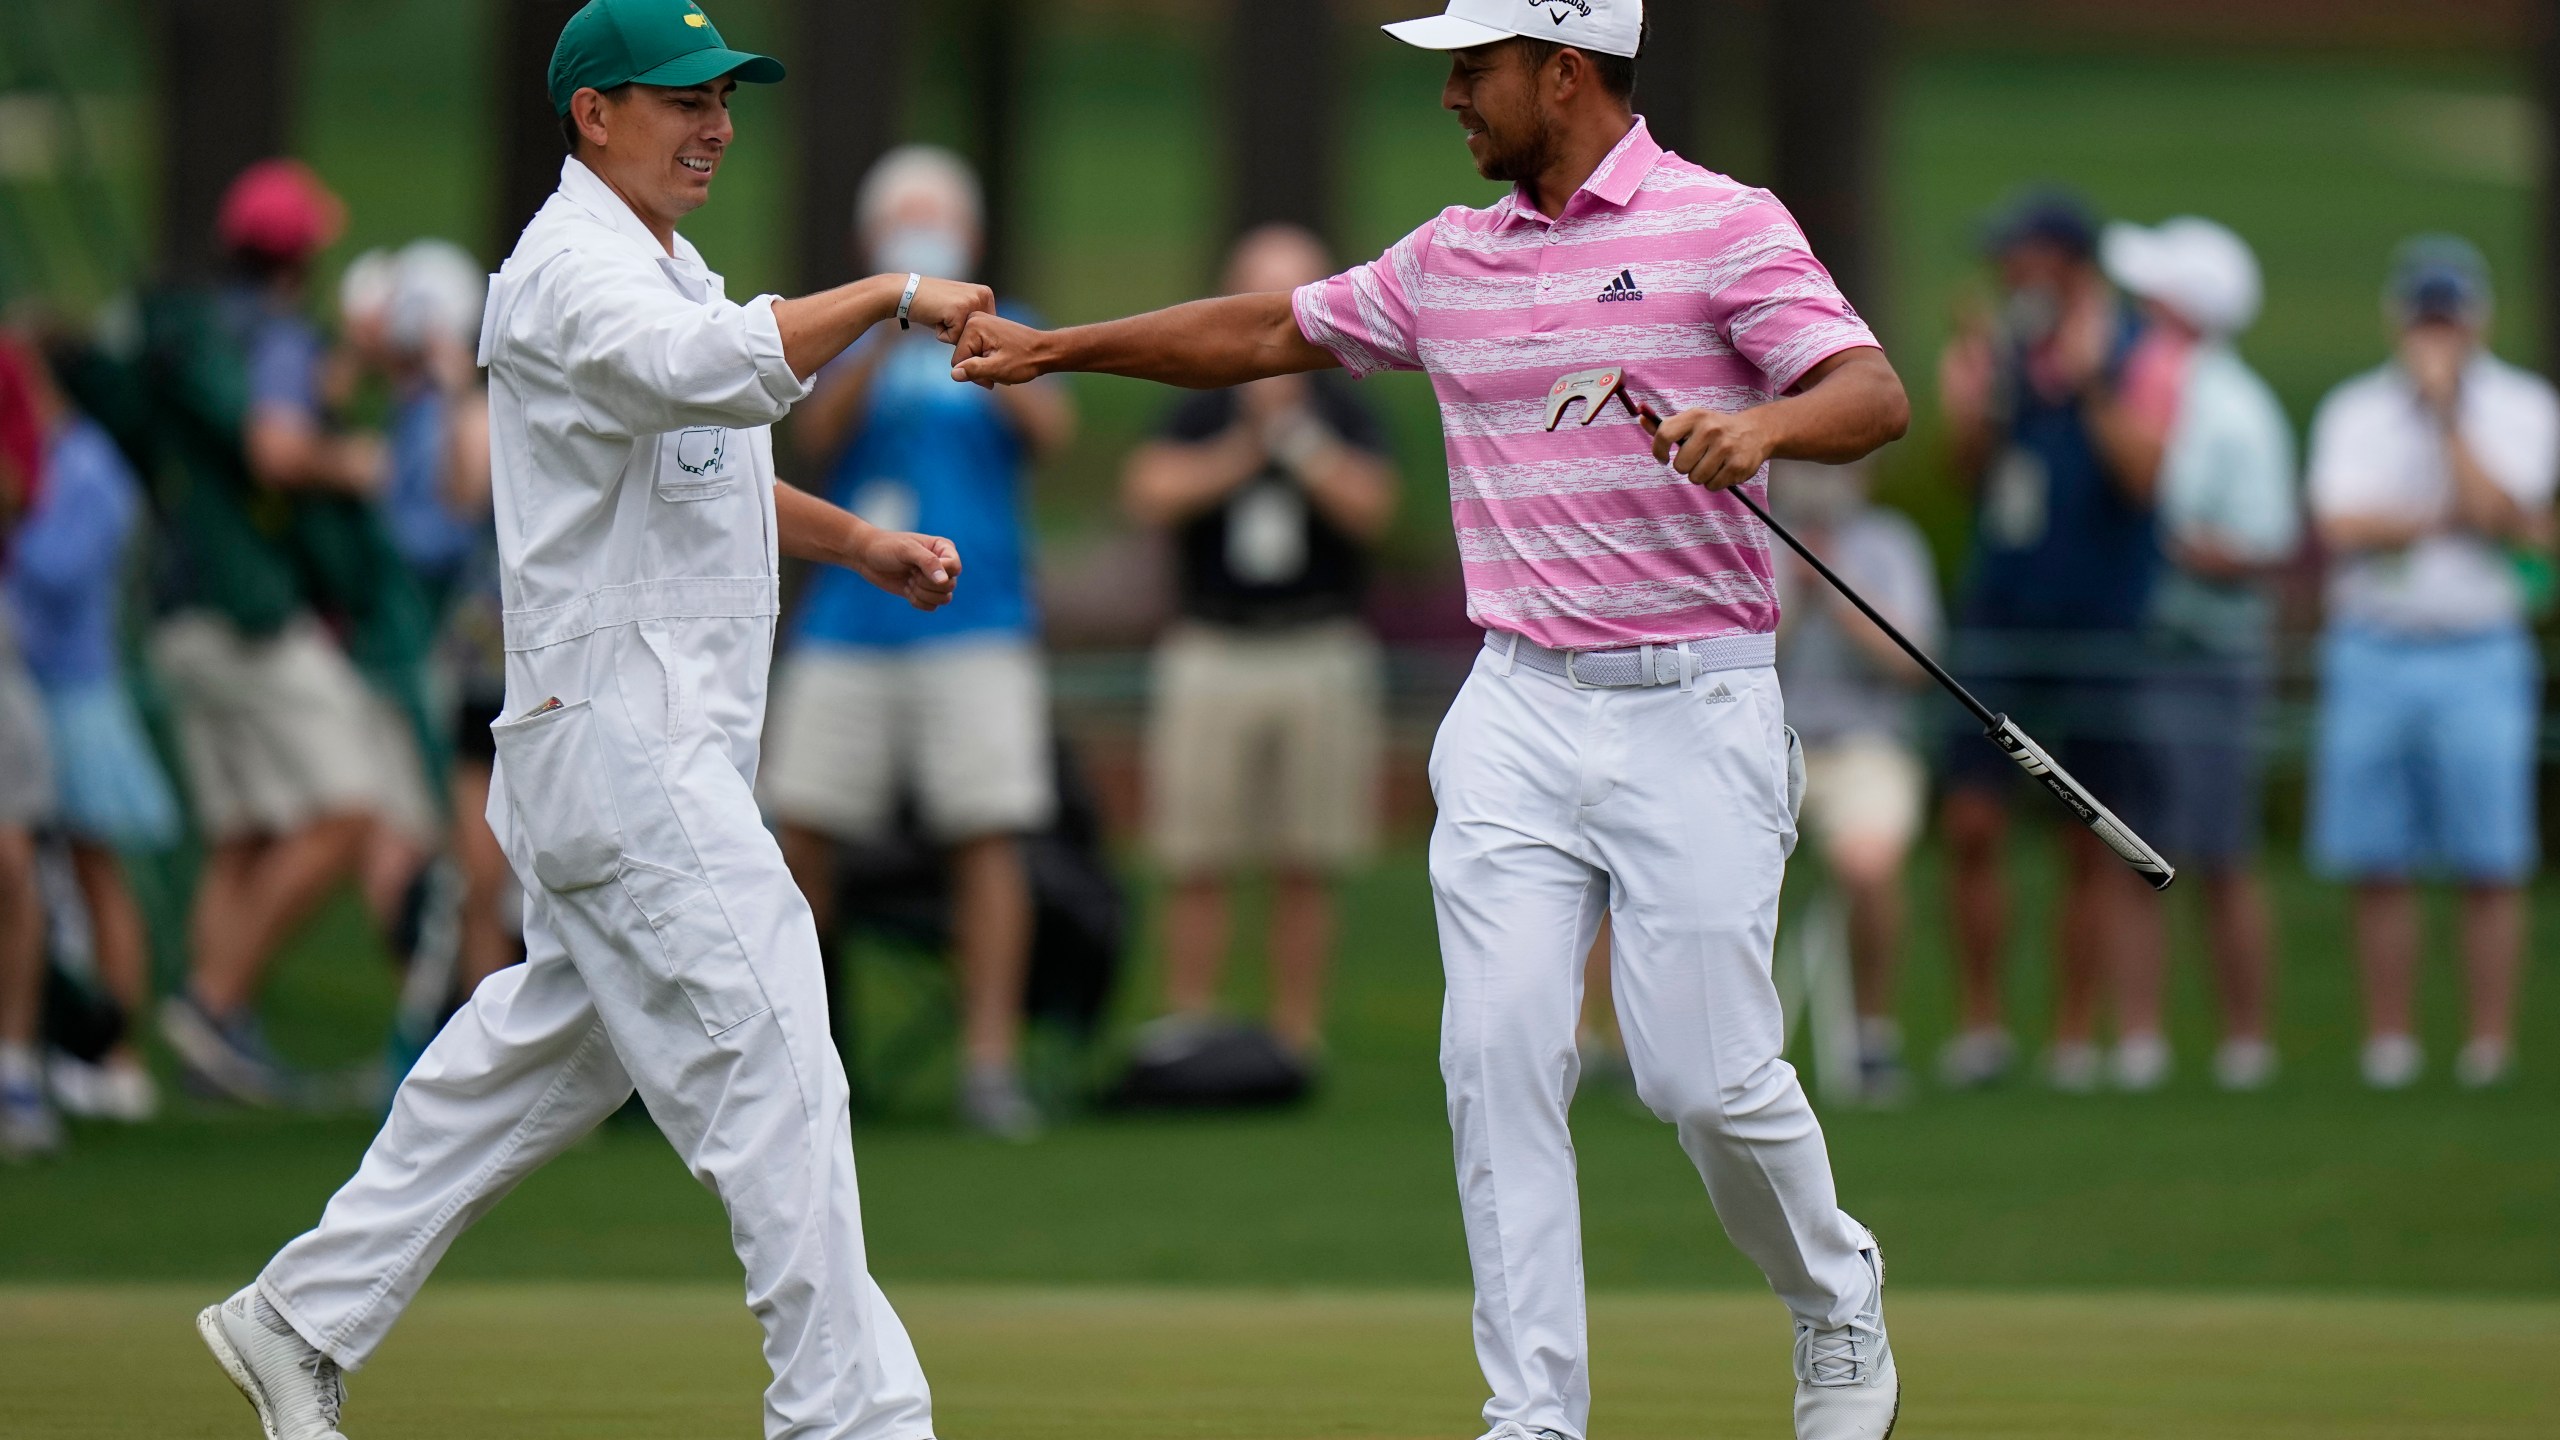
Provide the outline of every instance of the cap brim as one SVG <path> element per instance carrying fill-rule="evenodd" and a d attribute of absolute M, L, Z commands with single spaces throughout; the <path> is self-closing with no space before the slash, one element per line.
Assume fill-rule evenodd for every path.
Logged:
<path fill-rule="evenodd" d="M 2175 263 L 2170 244 L 2154 230 L 2124 222 L 2113 222 L 2103 230 L 2099 249 L 2102 269 L 2121 288 L 2141 298 L 2160 299 Z"/>
<path fill-rule="evenodd" d="M 1468 19 L 1445 14 L 1385 25 L 1386 33 L 1412 46 L 1435 51 L 1456 51 L 1497 43 L 1515 38 L 1515 33 Z"/>
<path fill-rule="evenodd" d="M 721 48 L 711 48 L 684 54 L 632 79 L 632 83 L 669 88 L 681 88 L 704 84 L 727 76 L 743 83 L 771 84 L 783 81 L 786 71 L 780 62 L 768 57 Z"/>

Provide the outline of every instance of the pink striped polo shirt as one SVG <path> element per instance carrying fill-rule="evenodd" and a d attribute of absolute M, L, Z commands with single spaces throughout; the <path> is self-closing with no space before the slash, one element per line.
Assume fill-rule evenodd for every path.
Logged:
<path fill-rule="evenodd" d="M 1579 405 L 1555 433 L 1544 431 L 1545 399 L 1557 377 L 1576 370 L 1624 365 L 1633 395 L 1666 415 L 1701 406 L 1733 411 L 1770 402 L 1830 355 L 1877 343 L 1776 197 L 1666 153 L 1640 119 L 1552 223 L 1518 192 L 1483 210 L 1451 207 L 1373 261 L 1295 294 L 1299 328 L 1358 377 L 1386 370 L 1427 370 L 1442 407 L 1455 526 L 1473 622 L 1557 649 L 1588 651 L 1776 632 L 1779 610 L 1767 529 L 1734 498 L 1704 491 L 1653 460 L 1643 432 L 1620 406 L 1585 430 Z M 1766 471 L 1749 484 L 1765 497 Z"/>

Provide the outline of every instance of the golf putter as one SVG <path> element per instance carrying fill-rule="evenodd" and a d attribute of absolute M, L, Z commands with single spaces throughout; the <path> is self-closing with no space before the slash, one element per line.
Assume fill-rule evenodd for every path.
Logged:
<path fill-rule="evenodd" d="M 2177 876 L 2174 866 L 2102 804 L 2008 716 L 1991 711 L 1937 662 L 1917 646 L 1740 487 L 1728 491 L 1985 726 L 1985 736 L 2062 803 L 2077 819 L 2156 890 L 2166 890 Z M 1662 417 L 1629 396 L 1623 366 L 1575 372 L 1561 377 L 1549 391 L 1546 430 L 1557 430 L 1575 401 L 1587 402 L 1581 425 L 1589 427 L 1613 398 L 1651 433 L 1659 433 Z"/>

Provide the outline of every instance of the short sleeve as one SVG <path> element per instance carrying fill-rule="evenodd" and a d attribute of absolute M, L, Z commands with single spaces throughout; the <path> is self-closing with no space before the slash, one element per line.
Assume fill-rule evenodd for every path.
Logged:
<path fill-rule="evenodd" d="M 316 419 L 319 411 L 318 378 L 320 358 L 318 337 L 298 321 L 279 317 L 262 322 L 253 333 L 248 356 L 249 395 L 252 408 L 285 410 Z"/>
<path fill-rule="evenodd" d="M 1414 231 L 1375 260 L 1298 290 L 1292 300 L 1301 334 L 1311 343 L 1329 352 L 1356 378 L 1387 371 L 1421 370 L 1417 310 L 1425 264 L 1437 219 Z"/>
<path fill-rule="evenodd" d="M 1710 320 L 1721 337 L 1767 376 L 1770 393 L 1785 393 L 1824 360 L 1849 349 L 1879 346 L 1874 334 L 1815 255 L 1792 216 L 1776 198 L 1762 193 L 1760 200 L 1714 232 L 1721 246 L 1703 259 L 1720 279 L 1710 305 Z"/>
<path fill-rule="evenodd" d="M 2311 427 L 2306 476 L 2306 497 L 2312 514 L 2325 519 L 2342 515 L 2409 512 L 2412 508 L 2407 482 L 2392 462 L 2399 449 L 2387 443 L 2387 425 L 2377 425 L 2377 394 L 2371 377 L 2341 386 L 2321 404 Z"/>
<path fill-rule="evenodd" d="M 2496 478 L 2519 503 L 2536 509 L 2550 504 L 2560 483 L 2560 394 L 2538 376 L 2520 373 L 2515 376 L 2518 394 L 2515 419 L 2508 432 Z"/>

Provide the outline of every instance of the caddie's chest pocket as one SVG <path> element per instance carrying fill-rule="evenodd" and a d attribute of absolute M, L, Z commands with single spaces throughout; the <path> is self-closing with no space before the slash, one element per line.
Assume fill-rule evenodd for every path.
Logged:
<path fill-rule="evenodd" d="M 736 468 L 742 464 L 741 439 L 726 428 L 696 427 L 662 438 L 657 490 L 662 499 L 678 503 L 696 502 L 723 497 L 736 487 Z"/>

